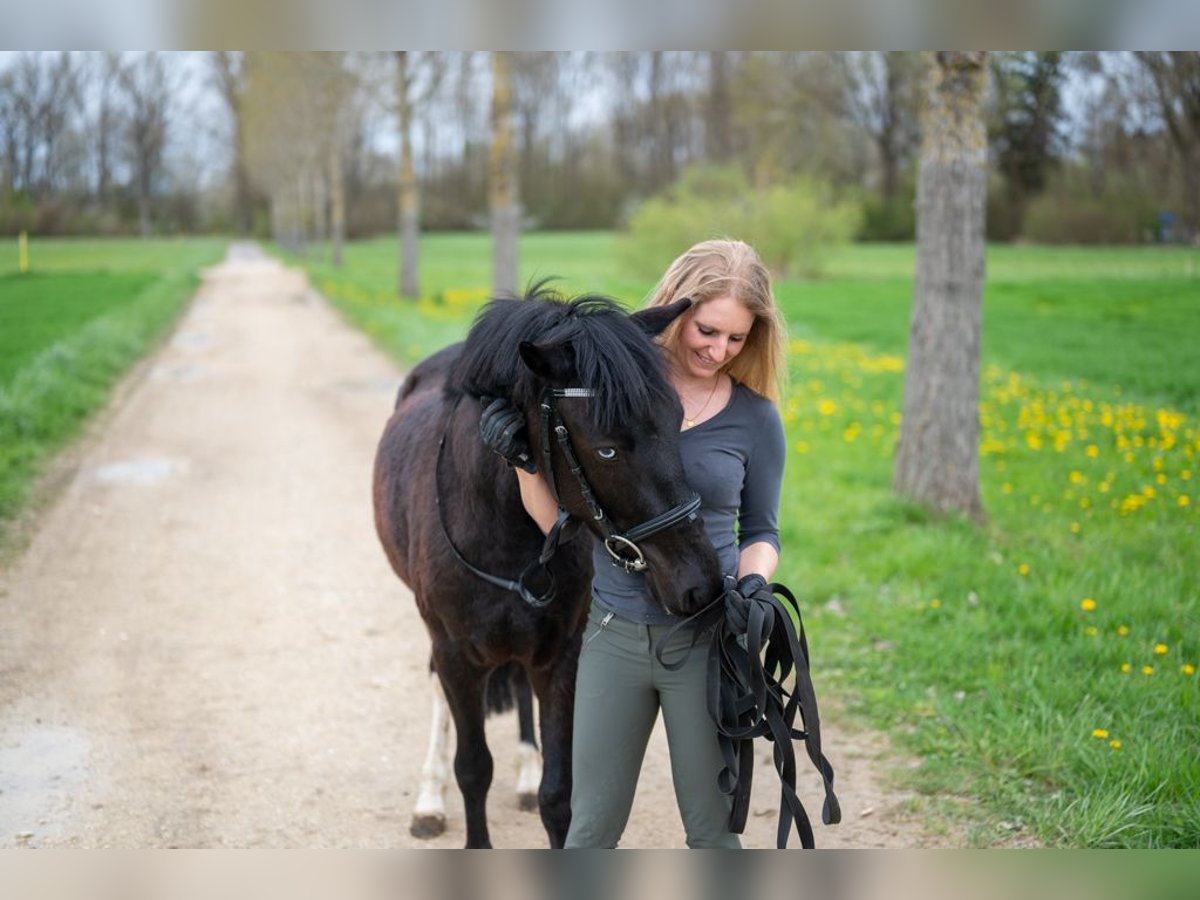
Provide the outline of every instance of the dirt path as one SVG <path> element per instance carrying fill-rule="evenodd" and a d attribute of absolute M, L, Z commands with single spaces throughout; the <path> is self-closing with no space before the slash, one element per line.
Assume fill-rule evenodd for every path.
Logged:
<path fill-rule="evenodd" d="M 363 336 L 346 327 L 299 275 L 245 247 L 234 247 L 227 262 L 213 269 L 170 341 L 132 375 L 90 436 L 67 456 L 64 489 L 41 517 L 28 548 L 0 576 L 0 847 L 461 847 L 464 829 L 457 790 L 450 791 L 448 834 L 424 844 L 407 833 L 427 732 L 427 638 L 410 596 L 389 570 L 373 533 L 368 487 L 374 449 L 401 375 Z M 904 798 L 888 793 L 880 782 L 882 743 L 877 736 L 840 733 L 833 726 L 826 750 L 837 768 L 846 822 L 834 829 L 817 828 L 821 846 L 931 846 L 945 841 L 903 821 Z M 494 843 L 502 847 L 544 847 L 539 820 L 515 809 L 515 720 L 510 715 L 490 722 L 497 767 L 490 807 Z M 653 741 L 625 845 L 636 847 L 682 847 L 661 732 Z M 776 796 L 762 767 L 745 844 L 772 847 Z M 804 792 L 817 810 L 815 774 Z"/>

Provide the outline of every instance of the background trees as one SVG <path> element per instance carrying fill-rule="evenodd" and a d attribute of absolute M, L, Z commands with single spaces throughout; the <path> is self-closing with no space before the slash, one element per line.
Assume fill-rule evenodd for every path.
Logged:
<path fill-rule="evenodd" d="M 403 104 L 395 54 L 256 53 L 14 53 L 0 60 L 0 232 L 74 233 L 209 230 L 275 235 L 297 246 L 345 234 L 355 236 L 397 231 L 403 207 L 419 208 L 421 228 L 482 228 L 490 221 L 489 170 L 493 68 L 489 53 L 465 51 L 407 54 L 408 102 Z M 512 58 L 512 125 L 522 228 L 607 228 L 624 226 L 632 212 L 698 165 L 736 167 L 757 190 L 808 178 L 842 199 L 854 197 L 865 211 L 856 236 L 867 239 L 912 239 L 921 61 L 917 54 L 733 51 L 515 53 Z M 985 104 L 989 126 L 989 238 L 1070 242 L 1190 240 L 1200 231 L 1200 135 L 1194 53 L 1019 53 L 994 54 Z"/>

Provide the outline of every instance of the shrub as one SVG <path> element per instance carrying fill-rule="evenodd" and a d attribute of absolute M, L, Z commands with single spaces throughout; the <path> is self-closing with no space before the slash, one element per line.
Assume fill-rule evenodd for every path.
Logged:
<path fill-rule="evenodd" d="M 730 167 L 699 167 L 687 170 L 673 187 L 639 206 L 630 217 L 626 235 L 621 244 L 621 260 L 638 276 L 655 279 L 678 254 L 698 241 L 721 236 L 733 236 L 753 244 L 777 278 L 788 275 L 820 277 L 830 248 L 849 242 L 860 226 L 863 211 L 857 202 L 837 198 L 829 185 L 804 176 L 785 183 L 753 188 L 740 170 Z"/>
<path fill-rule="evenodd" d="M 911 190 L 899 192 L 890 201 L 873 195 L 863 203 L 863 225 L 858 236 L 861 241 L 913 241 L 915 237 L 915 197 Z"/>
<path fill-rule="evenodd" d="M 1023 237 L 1034 242 L 1053 244 L 1130 244 L 1153 240 L 1156 226 L 1156 208 L 1153 200 L 1134 184 L 1123 178 L 1110 176 L 1097 191 L 1083 172 L 1065 173 L 1048 186 L 1047 190 L 1030 204 L 1024 218 Z"/>

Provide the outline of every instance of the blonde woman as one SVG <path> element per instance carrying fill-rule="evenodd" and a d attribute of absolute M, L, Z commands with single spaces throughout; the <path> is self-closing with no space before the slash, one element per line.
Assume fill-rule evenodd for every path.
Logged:
<path fill-rule="evenodd" d="M 771 579 L 779 560 L 778 514 L 786 445 L 777 403 L 783 371 L 785 327 L 773 295 L 769 273 L 752 247 L 740 241 L 714 240 L 695 245 L 672 263 L 650 296 L 648 306 L 665 305 L 689 296 L 694 304 L 658 338 L 683 409 L 681 455 L 691 486 L 702 498 L 701 517 L 726 574 L 737 579 L 739 591 L 749 596 Z M 612 566 L 602 548 L 597 545 L 592 607 L 584 634 L 576 686 L 573 756 L 572 818 L 566 847 L 615 847 L 625 830 L 648 738 L 661 709 L 666 727 L 674 786 L 689 848 L 739 848 L 739 837 L 728 830 L 730 800 L 716 784 L 723 763 L 705 697 L 705 653 L 690 653 L 682 669 L 667 671 L 654 656 L 654 644 L 678 620 L 652 599 L 641 576 Z M 554 522 L 558 506 L 542 477 L 519 466 L 529 458 L 511 446 L 514 424 L 496 409 L 481 422 L 485 441 L 516 465 L 525 507 L 545 532 Z M 692 639 L 680 630 L 667 650 L 676 659 Z"/>

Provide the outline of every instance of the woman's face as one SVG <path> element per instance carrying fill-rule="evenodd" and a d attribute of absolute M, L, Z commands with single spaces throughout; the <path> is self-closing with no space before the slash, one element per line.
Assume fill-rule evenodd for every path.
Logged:
<path fill-rule="evenodd" d="M 676 346 L 676 364 L 680 373 L 698 379 L 711 378 L 742 351 L 754 321 L 754 315 L 730 295 L 721 295 L 684 314 Z"/>

